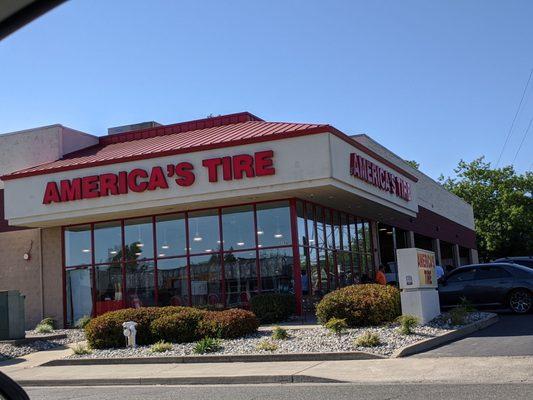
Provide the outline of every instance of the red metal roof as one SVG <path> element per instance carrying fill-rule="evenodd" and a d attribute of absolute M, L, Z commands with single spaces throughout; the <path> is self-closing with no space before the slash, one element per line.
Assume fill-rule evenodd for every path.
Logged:
<path fill-rule="evenodd" d="M 2 176 L 1 180 L 7 180 L 21 178 L 26 176 L 39 175 L 63 171 L 144 159 L 239 145 L 328 132 L 332 133 L 415 181 L 417 178 L 395 165 L 384 159 L 360 143 L 350 138 L 330 125 L 322 124 L 289 123 L 279 122 L 267 122 L 247 112 L 221 116 L 140 130 L 99 137 L 99 144 L 75 152 L 64 155 L 61 159 L 48 163 L 21 170 Z"/>

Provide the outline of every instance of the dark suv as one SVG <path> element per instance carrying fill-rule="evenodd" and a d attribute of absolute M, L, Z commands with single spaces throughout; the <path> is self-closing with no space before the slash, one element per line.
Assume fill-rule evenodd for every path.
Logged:
<path fill-rule="evenodd" d="M 522 265 L 531 268 L 533 268 L 533 256 L 518 256 L 516 257 L 511 257 L 501 258 L 494 261 L 494 262 L 501 263 L 510 263 Z"/>

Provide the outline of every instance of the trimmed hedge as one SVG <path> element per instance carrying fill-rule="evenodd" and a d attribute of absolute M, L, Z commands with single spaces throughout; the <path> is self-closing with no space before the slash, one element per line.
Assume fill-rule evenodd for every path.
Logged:
<path fill-rule="evenodd" d="M 262 323 L 271 323 L 286 321 L 291 315 L 295 314 L 295 298 L 293 294 L 277 293 L 266 293 L 251 297 L 250 306 L 252 311 Z"/>
<path fill-rule="evenodd" d="M 137 322 L 137 345 L 149 345 L 161 340 L 180 343 L 193 341 L 206 336 L 226 338 L 233 338 L 256 332 L 259 324 L 254 314 L 248 311 L 236 309 L 230 309 L 222 311 L 208 311 L 187 307 L 147 307 L 136 309 L 125 309 L 106 313 L 93 319 L 86 325 L 85 331 L 89 347 L 96 349 L 125 347 L 122 323 L 128 321 Z"/>
<path fill-rule="evenodd" d="M 209 337 L 224 338 L 228 339 L 241 337 L 251 333 L 256 332 L 259 326 L 259 321 L 254 313 L 241 309 L 230 309 L 219 312 L 211 311 L 206 313 L 199 325 L 199 334 L 203 337 Z"/>
<path fill-rule="evenodd" d="M 392 322 L 401 314 L 400 297 L 400 293 L 398 289 L 389 285 L 369 284 L 358 284 L 339 289 L 328 294 L 318 303 L 316 310 L 316 314 L 318 321 L 322 324 L 326 324 L 331 318 L 345 319 L 348 326 L 353 327 L 379 325 L 388 322 Z"/>
<path fill-rule="evenodd" d="M 166 315 L 154 320 L 151 324 L 151 330 L 154 340 L 160 340 L 168 342 L 181 343 L 191 342 L 199 339 L 200 337 L 198 327 L 200 322 L 204 317 L 207 312 L 193 309 L 187 309 L 174 314 Z"/>

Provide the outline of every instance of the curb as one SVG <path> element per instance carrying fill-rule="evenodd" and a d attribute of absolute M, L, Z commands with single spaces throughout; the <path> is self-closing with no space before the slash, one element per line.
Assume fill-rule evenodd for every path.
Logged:
<path fill-rule="evenodd" d="M 158 378 L 134 378 L 112 379 L 89 379 L 67 380 L 58 379 L 44 380 L 22 380 L 16 381 L 23 387 L 67 386 L 106 386 L 129 385 L 218 385 L 241 384 L 298 383 L 343 383 L 344 381 L 306 375 L 253 375 L 251 376 L 225 376 L 203 377 L 180 377 Z"/>
<path fill-rule="evenodd" d="M 246 362 L 273 362 L 296 361 L 325 361 L 348 360 L 359 360 L 382 359 L 387 357 L 364 352 L 333 352 L 331 353 L 300 353 L 236 355 L 217 355 L 195 356 L 160 357 L 130 358 L 106 358 L 62 359 L 52 360 L 42 364 L 43 367 L 50 366 L 91 365 L 137 364 L 170 364 L 193 363 L 211 363 Z"/>
<path fill-rule="evenodd" d="M 397 358 L 404 357 L 423 352 L 443 344 L 460 339 L 474 332 L 485 328 L 498 322 L 499 318 L 497 314 L 495 314 L 486 319 L 474 322 L 459 329 L 457 329 L 440 336 L 423 340 L 399 349 L 392 354 L 390 358 Z"/>
<path fill-rule="evenodd" d="M 37 335 L 25 337 L 26 338 L 7 340 L 0 340 L 0 344 L 22 345 L 30 343 L 37 341 L 46 341 L 62 339 L 68 338 L 66 334 L 44 334 L 42 335 Z"/>

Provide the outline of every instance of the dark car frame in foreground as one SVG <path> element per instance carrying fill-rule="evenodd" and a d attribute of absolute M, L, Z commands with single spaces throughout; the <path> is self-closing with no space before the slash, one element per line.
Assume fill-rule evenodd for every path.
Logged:
<path fill-rule="evenodd" d="M 441 279 L 438 289 L 441 306 L 445 308 L 457 305 L 464 299 L 478 307 L 488 307 L 492 308 L 509 307 L 513 312 L 522 314 L 529 312 L 533 309 L 533 269 L 516 264 L 504 263 L 489 263 L 464 266 L 456 269 Z"/>
<path fill-rule="evenodd" d="M 25 391 L 14 381 L 6 375 L 0 372 L 0 399 L 13 400 L 29 400 L 29 398 Z"/>

